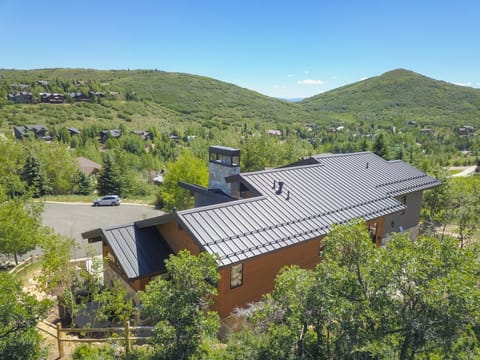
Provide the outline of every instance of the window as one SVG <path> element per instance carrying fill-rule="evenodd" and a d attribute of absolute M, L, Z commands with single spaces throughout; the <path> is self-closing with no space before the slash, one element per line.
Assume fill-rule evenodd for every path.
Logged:
<path fill-rule="evenodd" d="M 235 288 L 241 286 L 243 283 L 243 264 L 236 264 L 231 267 L 231 275 L 230 286 L 231 288 Z"/>

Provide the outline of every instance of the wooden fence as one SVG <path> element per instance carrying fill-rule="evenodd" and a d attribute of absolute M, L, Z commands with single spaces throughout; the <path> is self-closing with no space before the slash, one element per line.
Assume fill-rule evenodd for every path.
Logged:
<path fill-rule="evenodd" d="M 37 256 L 39 255 L 32 255 L 15 266 L 11 269 L 10 268 L 9 273 L 16 275 L 18 274 L 29 266 L 41 257 Z"/>
<path fill-rule="evenodd" d="M 59 358 L 64 358 L 64 348 L 63 346 L 64 342 L 89 343 L 109 342 L 118 341 L 124 341 L 125 351 L 127 354 L 131 349 L 131 342 L 141 340 L 146 341 L 149 336 L 132 336 L 133 332 L 140 331 L 152 333 L 153 327 L 149 326 L 131 326 L 127 321 L 124 327 L 94 328 L 63 328 L 60 322 L 56 324 L 56 335 L 58 347 Z M 68 338 L 64 336 L 64 334 L 71 333 L 91 334 L 96 333 L 115 333 L 117 332 L 123 333 L 123 336 L 113 337 L 85 338 Z"/>

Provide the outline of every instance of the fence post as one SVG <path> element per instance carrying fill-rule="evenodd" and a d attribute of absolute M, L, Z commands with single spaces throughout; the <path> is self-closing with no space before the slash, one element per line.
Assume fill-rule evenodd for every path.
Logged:
<path fill-rule="evenodd" d="M 130 321 L 127 321 L 125 327 L 126 325 L 125 332 L 125 351 L 127 355 L 129 353 L 131 349 L 130 344 Z"/>
<path fill-rule="evenodd" d="M 61 331 L 62 327 L 60 322 L 58 322 L 57 325 L 57 340 L 58 346 L 59 358 L 63 358 L 64 354 L 63 342 L 61 338 Z"/>

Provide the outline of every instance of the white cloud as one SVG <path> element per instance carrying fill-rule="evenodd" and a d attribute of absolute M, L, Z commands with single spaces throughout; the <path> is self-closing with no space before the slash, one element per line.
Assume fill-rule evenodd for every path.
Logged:
<path fill-rule="evenodd" d="M 456 82 L 453 84 L 466 87 L 470 87 L 472 86 L 471 82 L 463 83 L 456 83 Z"/>
<path fill-rule="evenodd" d="M 364 77 L 360 78 L 360 81 L 363 81 L 369 79 L 369 77 Z"/>
<path fill-rule="evenodd" d="M 297 84 L 315 85 L 321 85 L 325 84 L 325 82 L 321 80 L 309 79 L 304 79 L 306 80 L 297 81 Z"/>

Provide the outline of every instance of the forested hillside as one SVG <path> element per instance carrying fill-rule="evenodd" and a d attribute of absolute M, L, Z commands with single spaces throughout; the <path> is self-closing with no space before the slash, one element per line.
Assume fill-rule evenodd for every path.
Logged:
<path fill-rule="evenodd" d="M 475 131 L 480 125 L 480 90 L 445 83 L 405 70 L 395 70 L 379 76 L 318 95 L 297 103 L 271 98 L 237 86 L 202 76 L 147 70 L 42 69 L 38 70 L 0 70 L 0 132 L 12 143 L 2 144 L 12 152 L 10 174 L 38 185 L 34 193 L 40 195 L 91 194 L 96 188 L 87 184 L 76 172 L 75 158 L 81 156 L 102 164 L 108 161 L 119 184 L 117 193 L 131 197 L 151 197 L 158 190 L 151 184 L 154 176 L 162 171 L 185 149 L 206 163 L 208 146 L 218 144 L 240 148 L 242 172 L 284 165 L 305 156 L 326 152 L 339 153 L 370 150 L 387 159 L 402 159 L 426 171 L 434 165 L 471 165 L 479 161 L 480 143 Z M 28 134 L 14 136 L 14 126 L 41 125 L 42 135 L 26 130 Z M 8 182 L 10 193 L 24 192 L 16 179 Z M 40 178 L 21 176 L 22 171 L 29 173 L 35 168 Z M 15 136 L 24 139 L 23 143 L 14 140 Z M 63 163 L 63 171 L 54 170 Z M 52 164 L 52 153 L 58 161 Z"/>
<path fill-rule="evenodd" d="M 404 69 L 397 69 L 376 77 L 371 78 L 330 91 L 304 100 L 299 104 L 312 113 L 325 112 L 352 116 L 358 119 L 368 117 L 377 121 L 400 120 L 413 120 L 427 124 L 440 126 L 454 123 L 460 126 L 469 123 L 480 125 L 480 89 L 475 89 L 432 79 Z"/>

